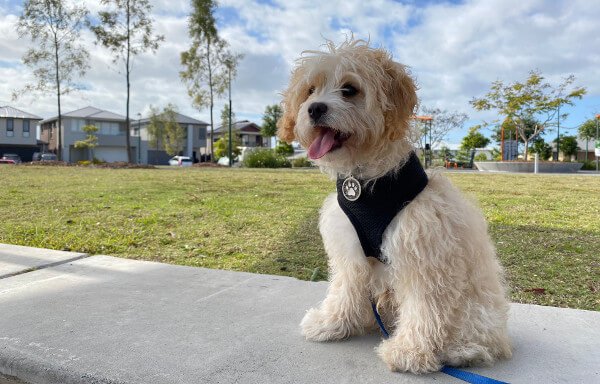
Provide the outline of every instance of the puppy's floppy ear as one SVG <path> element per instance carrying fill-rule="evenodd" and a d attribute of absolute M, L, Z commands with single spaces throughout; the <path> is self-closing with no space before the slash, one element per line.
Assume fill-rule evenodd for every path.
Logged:
<path fill-rule="evenodd" d="M 386 134 L 390 140 L 397 140 L 403 137 L 407 134 L 412 116 L 417 103 L 416 85 L 404 66 L 395 62 L 388 60 L 386 68 L 386 72 L 389 76 L 390 80 L 387 93 L 388 101 L 388 108 L 385 114 L 385 126 Z"/>
<path fill-rule="evenodd" d="M 288 96 L 284 95 L 284 101 L 282 102 L 283 114 L 281 118 L 277 122 L 277 135 L 279 139 L 289 143 L 291 143 L 295 138 L 294 130 L 296 122 L 295 120 L 295 116 L 289 103 L 289 99 L 287 103 Z"/>

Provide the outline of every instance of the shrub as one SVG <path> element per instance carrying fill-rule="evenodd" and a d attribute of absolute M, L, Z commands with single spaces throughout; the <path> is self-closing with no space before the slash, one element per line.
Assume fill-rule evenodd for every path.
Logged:
<path fill-rule="evenodd" d="M 292 145 L 282 141 L 280 141 L 277 145 L 274 151 L 278 154 L 286 156 L 293 155 L 294 153 L 294 149 Z"/>
<path fill-rule="evenodd" d="M 488 158 L 486 154 L 485 153 L 481 153 L 477 155 L 476 155 L 474 159 L 474 161 L 488 161 Z"/>
<path fill-rule="evenodd" d="M 312 167 L 315 165 L 306 158 L 308 157 L 299 157 L 292 160 L 292 167 L 297 168 L 308 167 Z"/>
<path fill-rule="evenodd" d="M 244 162 L 244 166 L 251 168 L 278 168 L 289 167 L 291 166 L 290 161 L 283 156 L 276 153 L 270 149 L 259 149 L 252 152 L 245 156 Z"/>
<path fill-rule="evenodd" d="M 584 170 L 596 170 L 596 161 L 594 160 L 585 160 L 587 161 L 583 161 L 583 165 L 581 169 Z"/>

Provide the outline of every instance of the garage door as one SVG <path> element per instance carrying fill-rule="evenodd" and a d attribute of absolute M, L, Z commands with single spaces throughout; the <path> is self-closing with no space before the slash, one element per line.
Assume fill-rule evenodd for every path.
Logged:
<path fill-rule="evenodd" d="M 117 147 L 103 146 L 99 146 L 94 149 L 94 156 L 98 159 L 107 162 L 118 162 L 122 161 L 127 162 L 127 153 L 125 148 Z"/>

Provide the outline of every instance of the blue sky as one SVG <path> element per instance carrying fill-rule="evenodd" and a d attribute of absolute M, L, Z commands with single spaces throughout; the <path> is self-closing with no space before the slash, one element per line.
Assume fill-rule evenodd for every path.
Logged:
<path fill-rule="evenodd" d="M 493 81 L 499 79 L 508 82 L 523 80 L 531 69 L 539 69 L 553 85 L 569 74 L 577 76 L 576 84 L 588 88 L 588 94 L 569 111 L 570 117 L 560 125 L 568 132 L 575 133 L 577 126 L 600 111 L 600 9 L 583 0 L 532 1 L 512 0 L 432 1 L 350 0 L 325 2 L 321 0 L 292 1 L 282 0 L 221 0 L 217 15 L 220 33 L 236 52 L 244 54 L 233 88 L 233 106 L 238 119 L 248 119 L 260 124 L 265 106 L 279 101 L 295 59 L 303 50 L 318 49 L 327 38 L 340 43 L 351 31 L 356 37 L 369 39 L 373 45 L 387 48 L 397 61 L 409 66 L 419 85 L 419 97 L 423 105 L 467 113 L 469 119 L 463 128 L 450 134 L 447 141 L 458 144 L 470 126 L 494 119 L 495 113 L 474 111 L 468 103 L 471 98 L 484 95 Z M 145 54 L 136 58 L 132 81 L 132 115 L 148 113 L 150 105 L 161 106 L 172 103 L 178 106 L 180 112 L 206 121 L 210 120 L 208 110 L 196 111 L 191 105 L 183 84 L 178 80 L 179 53 L 189 46 L 186 21 L 190 0 L 151 0 L 157 31 L 167 38 L 155 55 Z M 43 116 L 56 115 L 55 99 L 47 94 L 11 101 L 11 93 L 31 80 L 30 72 L 19 62 L 29 42 L 18 39 L 14 27 L 23 1 L 0 0 L 0 75 L 5 81 L 0 83 L 0 104 L 8 104 Z M 92 67 L 84 80 L 85 90 L 64 99 L 66 111 L 91 105 L 124 115 L 125 80 L 105 50 L 94 45 L 91 33 L 85 32 L 81 42 L 91 51 Z M 83 0 L 94 14 L 100 9 L 99 0 Z M 215 117 L 227 100 L 225 95 L 216 102 Z"/>

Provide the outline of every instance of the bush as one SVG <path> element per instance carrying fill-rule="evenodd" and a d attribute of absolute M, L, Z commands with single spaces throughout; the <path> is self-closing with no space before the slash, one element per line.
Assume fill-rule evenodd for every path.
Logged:
<path fill-rule="evenodd" d="M 251 168 L 279 168 L 290 167 L 291 165 L 289 160 L 285 158 L 285 156 L 277 154 L 271 149 L 259 149 L 252 152 L 245 156 L 244 161 L 244 166 Z"/>
<path fill-rule="evenodd" d="M 582 170 L 596 170 L 596 161 L 594 160 L 586 160 L 588 161 L 583 161 L 583 165 L 581 169 Z"/>
<path fill-rule="evenodd" d="M 485 153 L 481 153 L 477 155 L 476 155 L 474 159 L 474 161 L 488 161 L 488 158 L 486 154 Z"/>
<path fill-rule="evenodd" d="M 286 156 L 293 155 L 294 153 L 294 149 L 292 145 L 282 141 L 280 141 L 277 145 L 274 151 L 278 154 Z"/>
<path fill-rule="evenodd" d="M 299 157 L 292 160 L 292 167 L 297 168 L 308 167 L 312 167 L 315 165 L 306 158 L 308 157 Z"/>
<path fill-rule="evenodd" d="M 84 166 L 97 165 L 101 165 L 106 164 L 106 162 L 95 157 L 94 156 L 93 160 L 85 160 L 79 161 L 78 160 L 77 165 Z"/>

